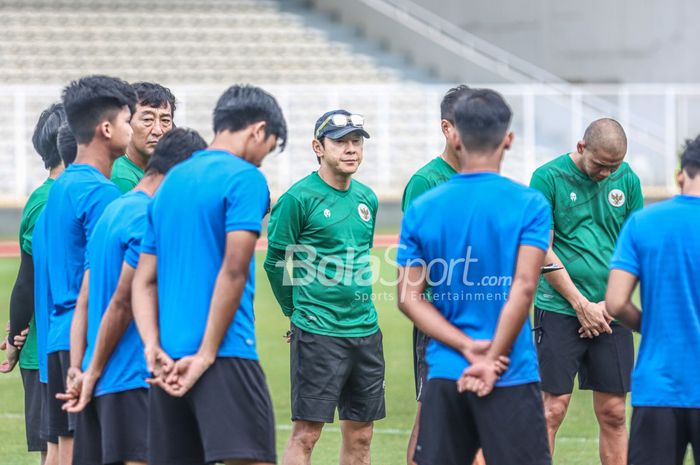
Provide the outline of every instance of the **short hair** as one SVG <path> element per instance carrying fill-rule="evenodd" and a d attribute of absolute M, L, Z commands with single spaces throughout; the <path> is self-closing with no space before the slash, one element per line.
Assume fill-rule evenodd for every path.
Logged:
<path fill-rule="evenodd" d="M 447 91 L 442 100 L 440 105 L 441 119 L 446 120 L 453 124 L 455 123 L 455 104 L 459 98 L 471 92 L 472 90 L 468 85 L 463 84 L 452 88 Z"/>
<path fill-rule="evenodd" d="M 508 130 L 512 116 L 512 111 L 501 95 L 495 91 L 488 89 L 475 89 L 459 98 L 455 105 L 455 124 L 460 135 L 462 144 L 466 150 L 478 152 L 497 148 L 502 141 Z"/>
<path fill-rule="evenodd" d="M 287 140 L 287 125 L 281 109 L 275 98 L 271 95 L 258 87 L 246 85 L 234 85 L 226 90 L 218 100 L 213 115 L 213 128 L 215 133 L 226 131 L 236 132 L 243 129 L 252 124 L 262 121 L 266 122 L 266 136 L 273 135 L 277 137 L 280 150 L 284 150 Z"/>
<path fill-rule="evenodd" d="M 624 155 L 627 150 L 627 138 L 624 130 L 621 124 L 617 121 L 611 118 L 601 118 L 592 122 L 587 128 L 584 133 L 583 140 L 589 150 L 594 151 L 601 149 L 606 152 L 620 154 Z"/>
<path fill-rule="evenodd" d="M 176 100 L 174 95 L 170 90 L 170 89 L 159 84 L 150 82 L 137 82 L 132 85 L 137 95 L 137 102 L 139 105 L 157 108 L 165 108 L 169 103 L 172 114 L 174 115 L 176 108 Z"/>
<path fill-rule="evenodd" d="M 146 173 L 156 173 L 165 175 L 170 169 L 178 163 L 190 157 L 194 152 L 202 150 L 206 148 L 207 144 L 196 130 L 180 127 L 167 132 L 158 142 L 146 168 Z"/>
<path fill-rule="evenodd" d="M 61 158 L 57 146 L 57 138 L 59 129 L 66 120 L 66 113 L 62 103 L 55 103 L 43 111 L 39 117 L 32 136 L 32 143 L 35 149 L 42 159 L 44 163 L 45 168 L 50 170 L 58 166 L 61 162 Z"/>
<path fill-rule="evenodd" d="M 690 178 L 693 179 L 700 173 L 700 135 L 694 139 L 687 139 L 681 157 L 681 169 L 685 171 Z"/>
<path fill-rule="evenodd" d="M 78 144 L 87 144 L 93 139 L 96 126 L 105 119 L 112 120 L 117 113 L 126 105 L 133 112 L 137 99 L 136 93 L 131 85 L 120 79 L 99 75 L 92 75 L 72 82 L 63 90 L 63 102 L 69 124 Z"/>
<path fill-rule="evenodd" d="M 67 122 L 60 127 L 58 134 L 58 151 L 65 167 L 69 166 L 74 162 L 77 155 L 77 142 Z"/>

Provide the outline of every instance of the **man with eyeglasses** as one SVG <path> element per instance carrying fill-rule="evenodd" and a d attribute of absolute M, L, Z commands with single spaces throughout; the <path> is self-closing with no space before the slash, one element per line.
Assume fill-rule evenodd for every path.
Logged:
<path fill-rule="evenodd" d="M 131 85 L 138 95 L 138 101 L 130 123 L 133 131 L 133 135 L 125 154 L 115 161 L 112 168 L 111 181 L 124 193 L 133 189 L 144 176 L 144 172 L 159 140 L 173 128 L 173 119 L 176 106 L 175 97 L 169 89 L 156 83 L 148 82 L 138 82 Z"/>
<path fill-rule="evenodd" d="M 312 147 L 320 165 L 319 169 L 293 185 L 272 208 L 268 232 L 268 251 L 265 266 L 271 286 L 284 314 L 290 318 L 292 431 L 282 461 L 282 465 L 304 465 L 310 463 L 311 454 L 325 423 L 332 423 L 337 407 L 341 424 L 342 440 L 340 463 L 369 463 L 373 422 L 385 417 L 384 382 L 384 364 L 381 333 L 372 299 L 372 273 L 369 263 L 378 204 L 377 197 L 370 188 L 352 179 L 363 159 L 363 142 L 369 135 L 365 129 L 363 117 L 344 110 L 326 112 L 316 122 Z M 289 258 L 293 260 L 291 277 L 287 272 L 286 264 Z"/>

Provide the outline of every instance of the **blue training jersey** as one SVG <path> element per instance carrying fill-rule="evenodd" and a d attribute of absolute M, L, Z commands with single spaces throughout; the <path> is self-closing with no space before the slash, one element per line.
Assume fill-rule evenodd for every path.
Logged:
<path fill-rule="evenodd" d="M 641 339 L 637 360 L 632 376 L 632 406 L 700 408 L 700 365 L 698 359 L 700 345 L 700 197 L 680 195 L 669 200 L 655 204 L 636 213 L 626 222 L 619 237 L 615 252 L 611 260 L 610 268 L 624 270 L 638 277 L 641 284 L 641 304 L 642 308 Z"/>
<path fill-rule="evenodd" d="M 49 319 L 50 312 L 53 307 L 53 301 L 51 297 L 48 272 L 46 240 L 46 211 L 44 210 L 39 216 L 36 222 L 32 238 L 32 255 L 34 266 L 34 289 L 35 323 L 37 339 L 37 349 L 39 364 L 39 374 L 40 382 L 47 383 L 48 379 L 47 366 L 47 346 Z"/>
<path fill-rule="evenodd" d="M 137 268 L 141 241 L 146 228 L 147 218 L 147 209 L 150 198 L 144 191 L 131 191 L 109 204 L 95 226 L 94 231 L 87 244 L 86 266 L 90 271 L 88 308 L 87 344 L 83 364 L 83 371 L 87 370 L 93 355 L 101 320 L 117 287 L 124 260 L 132 267 Z M 95 388 L 95 396 L 139 388 L 148 388 L 145 379 L 148 375 L 142 342 L 133 320 L 116 346 L 102 373 Z"/>
<path fill-rule="evenodd" d="M 238 229 L 260 233 L 262 220 L 269 207 L 269 190 L 264 176 L 254 165 L 225 151 L 207 150 L 197 152 L 171 170 L 159 189 L 149 207 L 147 231 L 142 244 L 142 253 L 157 255 L 157 271 L 160 337 L 162 347 L 174 359 L 196 353 L 203 338 L 216 279 L 223 261 L 227 233 Z M 218 351 L 218 356 L 257 359 L 253 305 L 255 264 L 251 258 L 249 276 L 233 321 L 226 333 Z"/>
<path fill-rule="evenodd" d="M 400 266 L 427 266 L 431 301 L 446 319 L 474 340 L 493 340 L 502 308 L 507 300 L 515 270 L 519 246 L 526 245 L 548 250 L 551 224 L 550 207 L 543 195 L 537 191 L 514 182 L 494 173 L 457 174 L 452 179 L 420 196 L 410 206 L 403 219 L 397 261 Z M 539 381 L 538 363 L 528 320 L 520 332 L 509 354 L 511 361 L 508 369 L 495 384 L 500 387 L 516 385 Z M 439 378 L 457 380 L 469 364 L 461 353 L 435 340 L 431 340 L 426 351 L 430 379 Z"/>
<path fill-rule="evenodd" d="M 55 181 L 49 194 L 46 209 L 46 221 L 48 260 L 48 270 L 54 306 L 50 315 L 47 353 L 70 349 L 70 327 L 85 268 L 85 253 L 87 241 L 106 206 L 121 195 L 119 189 L 96 168 L 85 164 L 71 164 Z"/>

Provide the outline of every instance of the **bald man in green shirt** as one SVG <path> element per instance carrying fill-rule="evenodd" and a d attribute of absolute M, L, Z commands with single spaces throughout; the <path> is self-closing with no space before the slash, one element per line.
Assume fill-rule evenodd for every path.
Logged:
<path fill-rule="evenodd" d="M 590 124 L 575 151 L 560 156 L 537 169 L 532 177 L 531 186 L 543 192 L 552 207 L 552 244 L 545 262 L 563 265 L 563 269 L 543 275 L 535 299 L 536 336 L 550 446 L 553 452 L 556 433 L 566 414 L 573 390 L 574 378 L 578 375 L 580 389 L 593 391 L 594 410 L 600 427 L 600 457 L 603 465 L 623 465 L 627 463 L 627 436 L 625 412 L 626 395 L 630 389 L 630 379 L 634 356 L 632 333 L 612 319 L 604 303 L 608 274 L 608 267 L 618 235 L 626 219 L 644 204 L 639 180 L 628 164 L 623 162 L 627 149 L 626 135 L 620 124 L 613 119 L 603 118 Z"/>
<path fill-rule="evenodd" d="M 130 122 L 133 132 L 132 138 L 127 148 L 126 154 L 115 160 L 112 168 L 111 179 L 123 193 L 132 190 L 144 175 L 144 171 L 158 141 L 169 131 L 173 128 L 173 119 L 176 106 L 175 97 L 169 89 L 158 84 L 149 82 L 139 82 L 132 85 L 137 93 L 138 101 Z"/>

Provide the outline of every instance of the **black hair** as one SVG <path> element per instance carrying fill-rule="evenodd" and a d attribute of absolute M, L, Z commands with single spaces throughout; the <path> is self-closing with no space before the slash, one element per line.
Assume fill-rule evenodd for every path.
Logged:
<path fill-rule="evenodd" d="M 280 150 L 284 150 L 287 140 L 287 125 L 281 109 L 275 98 L 260 88 L 247 85 L 234 85 L 225 91 L 217 102 L 213 115 L 213 128 L 215 133 L 226 131 L 236 132 L 243 129 L 252 124 L 262 121 L 266 122 L 266 136 L 276 135 Z"/>
<path fill-rule="evenodd" d="M 700 173 L 700 135 L 694 139 L 687 139 L 681 157 L 681 169 L 685 171 L 690 178 L 693 179 Z"/>
<path fill-rule="evenodd" d="M 57 144 L 57 139 L 59 128 L 66 120 L 66 114 L 62 103 L 55 103 L 43 111 L 39 117 L 32 136 L 32 142 L 35 149 L 42 159 L 44 163 L 45 168 L 50 170 L 58 166 L 61 162 L 61 158 L 58 151 Z"/>
<path fill-rule="evenodd" d="M 495 149 L 499 146 L 508 130 L 512 116 L 512 111 L 500 94 L 490 89 L 476 89 L 459 98 L 455 105 L 455 124 L 460 135 L 462 144 L 466 150 L 476 152 Z"/>
<path fill-rule="evenodd" d="M 468 94 L 473 90 L 468 86 L 463 84 L 452 88 L 447 91 L 442 100 L 440 105 L 441 119 L 448 121 L 454 125 L 455 121 L 454 117 L 455 111 L 455 104 L 459 99 L 461 97 Z"/>
<path fill-rule="evenodd" d="M 583 140 L 589 150 L 594 151 L 601 149 L 607 152 L 623 155 L 627 152 L 627 138 L 623 127 L 619 122 L 611 118 L 601 118 L 592 122 L 587 128 L 584 133 Z"/>
<path fill-rule="evenodd" d="M 195 152 L 206 148 L 207 144 L 196 130 L 181 127 L 172 130 L 165 134 L 158 142 L 146 168 L 146 173 L 152 173 L 165 174 L 174 166 L 180 162 L 188 158 Z"/>
<path fill-rule="evenodd" d="M 66 169 L 69 165 L 73 163 L 77 155 L 77 142 L 67 122 L 59 128 L 57 142 L 58 146 L 58 151 Z"/>
<path fill-rule="evenodd" d="M 124 106 L 128 106 L 132 113 L 137 100 L 136 93 L 131 85 L 120 79 L 99 75 L 92 75 L 72 82 L 63 90 L 63 102 L 69 123 L 78 144 L 87 144 L 94 138 L 95 128 L 98 124 L 106 119 L 111 120 Z"/>
<path fill-rule="evenodd" d="M 136 92 L 137 96 L 137 102 L 139 105 L 157 108 L 163 108 L 170 104 L 171 113 L 174 115 L 176 108 L 176 99 L 170 89 L 156 83 L 148 82 L 137 82 L 132 84 L 132 86 Z"/>

